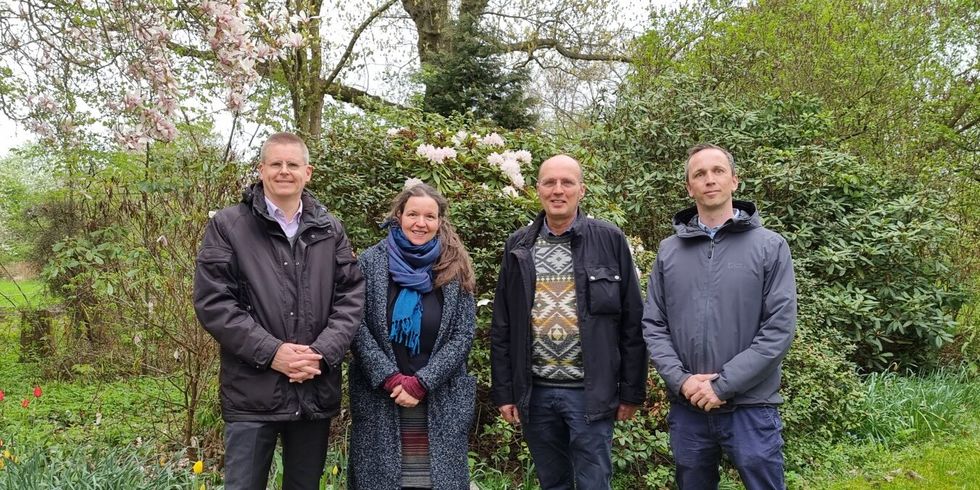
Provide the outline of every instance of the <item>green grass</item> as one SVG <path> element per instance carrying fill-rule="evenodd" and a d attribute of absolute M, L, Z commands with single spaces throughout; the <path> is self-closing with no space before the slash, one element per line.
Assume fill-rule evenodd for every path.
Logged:
<path fill-rule="evenodd" d="M 0 309 L 13 308 L 17 308 L 25 306 L 39 306 L 47 304 L 52 301 L 47 295 L 42 281 L 34 279 L 30 280 L 23 280 L 15 282 L 8 279 L 0 279 Z"/>
<path fill-rule="evenodd" d="M 852 489 L 882 488 L 887 489 L 941 489 L 980 488 L 980 382 L 965 369 L 945 369 L 927 376 L 900 376 L 890 373 L 867 376 L 863 383 L 866 390 L 865 417 L 857 427 L 852 443 L 833 450 L 847 463 L 836 467 L 827 474 L 813 475 L 805 488 Z"/>
<path fill-rule="evenodd" d="M 882 452 L 878 453 L 878 460 L 854 471 L 854 476 L 829 485 L 825 488 L 836 490 L 883 489 L 980 489 L 980 437 L 966 437 L 947 441 L 938 440 L 919 445 L 909 447 L 897 453 Z"/>
<path fill-rule="evenodd" d="M 158 433 L 160 420 L 164 419 L 163 405 L 159 400 L 168 388 L 158 380 L 139 377 L 101 381 L 77 379 L 71 382 L 40 379 L 40 368 L 36 364 L 18 362 L 18 338 L 14 320 L 0 321 L 0 388 L 4 393 L 4 400 L 0 402 L 0 439 L 27 447 L 42 447 L 52 445 L 78 445 L 99 442 L 107 447 L 130 444 L 139 438 L 145 440 L 154 438 Z M 42 397 L 35 397 L 33 391 L 36 385 L 42 389 Z M 21 405 L 24 400 L 29 404 L 26 408 Z"/>
<path fill-rule="evenodd" d="M 980 425 L 980 381 L 970 377 L 964 369 L 946 369 L 927 376 L 899 376 L 893 373 L 873 374 L 866 377 L 863 383 L 866 389 L 865 406 L 864 411 L 867 415 L 855 431 L 855 436 L 861 442 L 870 442 L 893 447 L 902 443 L 965 433 L 970 433 Z"/>

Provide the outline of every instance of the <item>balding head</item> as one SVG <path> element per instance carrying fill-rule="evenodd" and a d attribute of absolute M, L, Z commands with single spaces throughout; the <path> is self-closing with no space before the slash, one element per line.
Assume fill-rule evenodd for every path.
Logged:
<path fill-rule="evenodd" d="M 557 155 L 544 161 L 539 170 L 537 185 L 538 196 L 547 218 L 547 224 L 553 233 L 560 234 L 567 230 L 575 219 L 579 202 L 585 194 L 585 187 L 582 177 L 583 173 L 580 165 L 575 159 L 567 155 Z"/>
<path fill-rule="evenodd" d="M 540 167 L 538 177 L 539 183 L 542 175 L 545 171 L 546 167 L 555 166 L 567 168 L 574 168 L 579 182 L 581 183 L 584 181 L 582 169 L 578 161 L 566 154 L 559 154 L 545 160 Z"/>

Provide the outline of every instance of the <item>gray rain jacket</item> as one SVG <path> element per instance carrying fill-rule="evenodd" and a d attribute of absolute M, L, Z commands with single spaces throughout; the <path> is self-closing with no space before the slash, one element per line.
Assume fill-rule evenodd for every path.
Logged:
<path fill-rule="evenodd" d="M 783 402 L 778 393 L 780 385 L 780 365 L 789 348 L 795 333 L 797 308 L 795 280 L 788 244 L 782 236 L 763 227 L 754 203 L 734 200 L 734 206 L 742 211 L 737 219 L 727 221 L 712 239 L 697 226 L 697 210 L 693 207 L 677 213 L 672 221 L 677 234 L 662 240 L 650 277 L 643 319 L 644 337 L 653 362 L 669 389 L 669 395 L 676 401 L 687 402 L 680 394 L 681 385 L 693 374 L 718 373 L 719 377 L 711 383 L 717 396 L 728 402 L 720 408 L 728 411 L 739 405 L 777 404 Z"/>

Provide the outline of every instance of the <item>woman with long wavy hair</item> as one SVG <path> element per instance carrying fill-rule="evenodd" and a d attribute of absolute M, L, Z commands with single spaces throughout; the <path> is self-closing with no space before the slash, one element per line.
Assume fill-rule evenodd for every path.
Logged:
<path fill-rule="evenodd" d="M 349 435 L 349 488 L 379 490 L 405 488 L 461 489 L 469 488 L 467 453 L 468 430 L 473 420 L 476 380 L 466 372 L 466 362 L 475 332 L 475 277 L 471 261 L 447 216 L 448 201 L 436 190 L 427 184 L 414 184 L 395 196 L 387 222 L 388 236 L 364 252 L 359 259 L 367 284 L 364 318 L 351 347 L 355 357 L 350 369 L 350 386 L 352 425 Z"/>

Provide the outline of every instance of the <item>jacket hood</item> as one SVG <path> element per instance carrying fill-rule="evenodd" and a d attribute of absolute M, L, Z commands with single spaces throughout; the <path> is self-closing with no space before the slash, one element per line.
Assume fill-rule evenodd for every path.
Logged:
<path fill-rule="evenodd" d="M 723 225 L 722 228 L 725 232 L 740 232 L 763 226 L 762 225 L 761 219 L 754 203 L 747 201 L 733 200 L 733 208 L 738 209 L 743 212 L 739 216 L 732 221 Z M 692 206 L 676 213 L 672 222 L 676 235 L 682 238 L 687 238 L 708 235 L 698 226 L 697 219 L 697 206 Z"/>
<path fill-rule="evenodd" d="M 301 223 L 309 222 L 309 224 L 319 226 L 324 226 L 329 222 L 327 210 L 307 189 L 303 189 L 301 196 L 303 207 L 303 213 L 301 217 Z M 242 203 L 247 206 L 256 214 L 270 220 L 275 220 L 268 212 L 268 208 L 264 200 L 264 187 L 262 182 L 257 182 L 244 189 L 242 196 Z"/>

